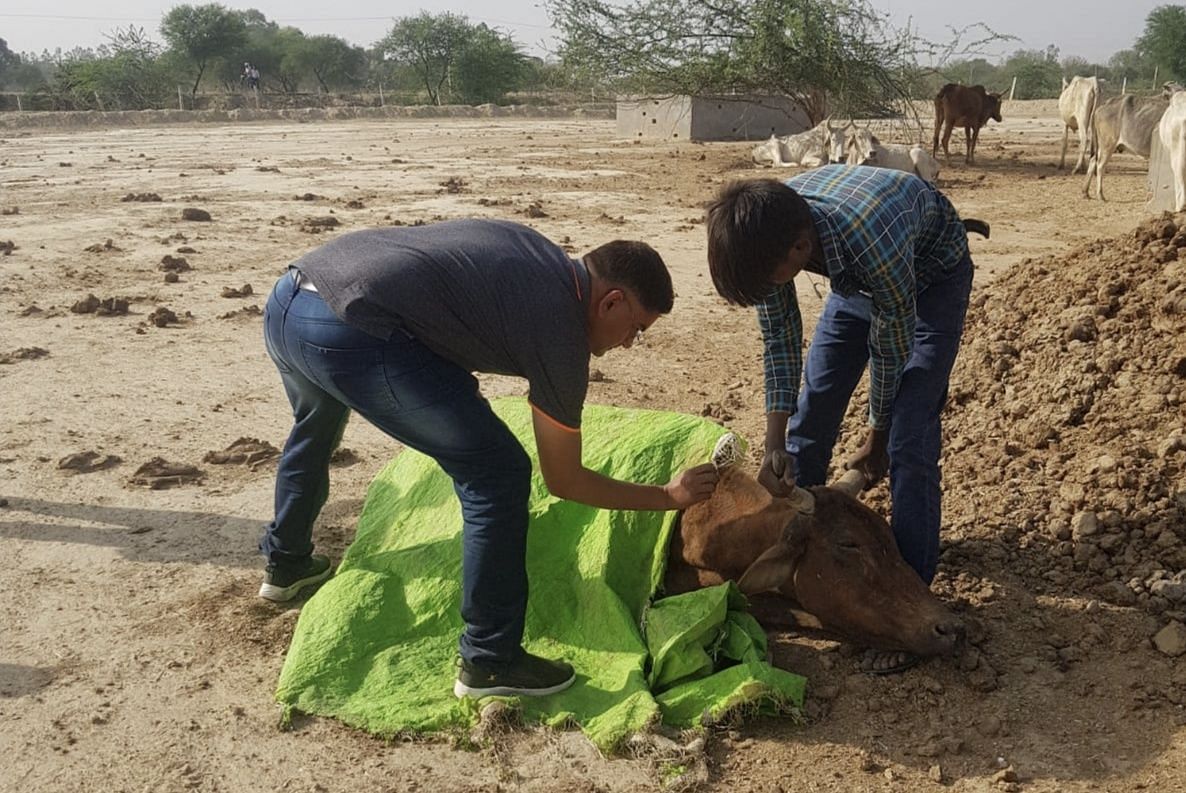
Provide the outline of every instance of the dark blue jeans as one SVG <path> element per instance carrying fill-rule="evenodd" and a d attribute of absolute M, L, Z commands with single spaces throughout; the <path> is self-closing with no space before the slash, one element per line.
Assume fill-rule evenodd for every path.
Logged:
<path fill-rule="evenodd" d="M 950 276 L 925 288 L 916 299 L 917 322 L 913 349 L 894 402 L 888 445 L 893 532 L 903 557 L 928 585 L 934 577 L 938 561 L 941 514 L 940 470 L 941 412 L 946 401 L 950 374 L 959 348 L 972 281 L 973 265 L 967 258 Z M 853 392 L 867 365 L 872 298 L 859 294 L 847 298 L 832 292 L 827 299 L 804 363 L 804 379 L 795 414 L 789 422 L 787 449 L 796 458 L 798 483 L 803 486 L 824 484 L 840 425 Z"/>
<path fill-rule="evenodd" d="M 462 616 L 467 626 L 460 640 L 461 655 L 467 660 L 494 663 L 512 660 L 521 647 L 527 598 L 526 549 L 531 463 L 524 449 L 479 392 L 477 380 L 465 369 L 440 357 L 408 334 L 397 332 L 386 342 L 355 329 L 338 319 L 318 294 L 298 289 L 291 274 L 279 279 L 267 302 L 264 321 L 266 347 L 280 374 L 293 411 L 294 424 L 279 463 L 275 492 L 275 515 L 259 546 L 271 564 L 308 556 L 312 551 L 312 526 L 328 495 L 330 457 L 339 442 L 351 409 L 403 444 L 432 457 L 452 479 L 462 507 Z"/>

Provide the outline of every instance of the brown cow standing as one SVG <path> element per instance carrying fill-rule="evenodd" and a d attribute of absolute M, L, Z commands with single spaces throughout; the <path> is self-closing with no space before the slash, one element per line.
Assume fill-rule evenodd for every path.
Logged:
<path fill-rule="evenodd" d="M 988 93 L 982 85 L 968 86 L 950 83 L 943 86 L 934 99 L 935 119 L 932 156 L 937 156 L 940 138 L 940 128 L 943 128 L 942 145 L 946 158 L 950 159 L 949 142 L 954 126 L 959 125 L 964 127 L 966 142 L 966 162 L 974 165 L 974 151 L 977 144 L 980 129 L 990 119 L 1001 122 L 1001 98 L 999 93 Z"/>
<path fill-rule="evenodd" d="M 902 560 L 886 520 L 838 487 L 811 487 L 815 507 L 810 514 L 801 513 L 791 501 L 773 498 L 755 479 L 734 466 L 723 470 L 713 497 L 684 511 L 669 547 L 665 591 L 674 594 L 733 580 L 751 600 L 751 610 L 759 621 L 770 627 L 796 626 L 821 630 L 876 649 L 903 651 L 922 657 L 953 653 L 965 633 L 962 623 L 936 599 L 914 570 Z"/>

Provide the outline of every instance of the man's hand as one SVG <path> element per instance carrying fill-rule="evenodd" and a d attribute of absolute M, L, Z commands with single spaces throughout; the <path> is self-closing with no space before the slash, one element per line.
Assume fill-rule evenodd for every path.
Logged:
<path fill-rule="evenodd" d="M 867 480 L 866 489 L 873 486 L 887 474 L 889 466 L 889 461 L 887 449 L 888 439 L 888 430 L 880 430 L 872 429 L 864 444 L 854 457 L 849 460 L 846 468 L 860 470 Z"/>
<path fill-rule="evenodd" d="M 663 488 L 672 502 L 672 509 L 684 509 L 709 498 L 715 489 L 719 477 L 715 467 L 712 463 L 707 463 L 685 470 L 678 474 Z"/>
<path fill-rule="evenodd" d="M 757 481 L 773 496 L 777 498 L 784 498 L 789 496 L 793 493 L 796 486 L 796 467 L 794 458 L 783 448 L 775 448 L 767 450 L 762 462 Z"/>

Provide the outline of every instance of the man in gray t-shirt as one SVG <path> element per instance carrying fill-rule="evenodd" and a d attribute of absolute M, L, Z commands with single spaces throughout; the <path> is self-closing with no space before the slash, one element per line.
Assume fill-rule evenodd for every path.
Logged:
<path fill-rule="evenodd" d="M 571 665 L 526 654 L 521 645 L 527 597 L 525 558 L 531 461 L 480 393 L 474 371 L 514 375 L 527 379 L 541 474 L 553 495 L 606 509 L 681 510 L 710 496 L 717 478 L 710 463 L 682 472 L 664 486 L 620 482 L 589 470 L 582 464 L 580 419 L 588 382 L 589 357 L 631 343 L 674 304 L 671 279 L 659 254 L 642 242 L 611 241 L 575 261 L 533 229 L 505 221 L 463 220 L 425 226 L 368 230 L 343 235 L 297 260 L 271 291 L 265 314 L 265 342 L 283 382 L 296 419 L 278 468 L 274 516 L 259 546 L 268 561 L 261 597 L 283 602 L 330 576 L 330 560 L 312 553 L 312 525 L 328 494 L 328 464 L 352 409 L 397 440 L 434 458 L 453 479 L 463 512 L 463 553 L 461 666 L 454 689 L 457 696 L 544 695 L 565 689 L 575 678 Z"/>

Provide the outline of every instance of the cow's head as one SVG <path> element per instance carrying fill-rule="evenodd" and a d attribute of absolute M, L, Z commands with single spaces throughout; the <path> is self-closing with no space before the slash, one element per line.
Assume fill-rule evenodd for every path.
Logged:
<path fill-rule="evenodd" d="M 833 125 L 829 120 L 825 120 L 826 128 L 824 138 L 826 152 L 830 163 L 840 163 L 846 161 L 846 130 L 855 126 L 851 120 L 843 125 Z"/>
<path fill-rule="evenodd" d="M 901 650 L 923 656 L 944 655 L 954 651 L 964 635 L 963 625 L 933 594 L 901 557 L 886 520 L 851 496 L 834 488 L 819 487 L 812 490 L 816 502 L 812 515 L 796 514 L 784 528 L 781 539 L 751 564 L 737 584 L 746 595 L 774 591 L 793 600 L 819 621 L 821 629 L 879 649 Z"/>
<path fill-rule="evenodd" d="M 876 165 L 876 148 L 880 143 L 879 139 L 867 128 L 861 128 L 854 125 L 854 129 L 848 140 L 846 162 L 850 165 Z"/>
<path fill-rule="evenodd" d="M 998 122 L 1002 122 L 1001 109 L 1001 94 L 995 92 L 987 93 L 983 101 L 982 114 L 986 122 L 989 118 Z"/>
<path fill-rule="evenodd" d="M 772 134 L 769 139 L 757 145 L 752 149 L 751 154 L 752 161 L 756 164 L 777 164 L 781 161 L 780 150 L 780 144 L 776 136 Z"/>

